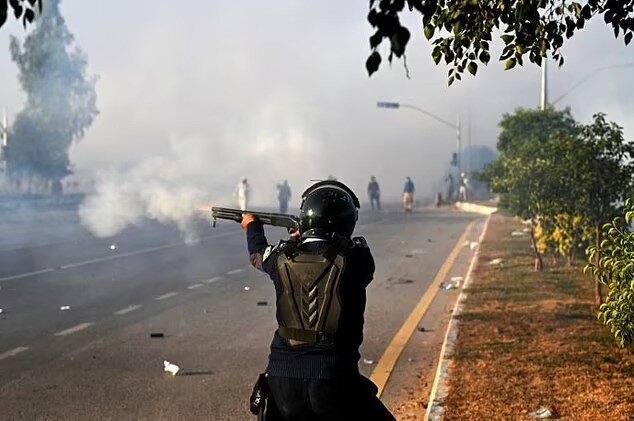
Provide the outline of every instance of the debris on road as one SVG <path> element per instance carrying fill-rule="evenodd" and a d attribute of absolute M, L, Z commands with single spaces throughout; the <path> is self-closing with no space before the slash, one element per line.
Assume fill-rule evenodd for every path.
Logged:
<path fill-rule="evenodd" d="M 174 377 L 180 371 L 180 367 L 174 364 L 173 364 L 166 360 L 164 360 L 164 371 L 167 372 L 171 373 Z"/>
<path fill-rule="evenodd" d="M 540 419 L 552 419 L 559 418 L 559 414 L 555 407 L 551 406 L 549 407 L 543 407 L 536 411 L 530 414 L 533 418 Z"/>
<path fill-rule="evenodd" d="M 268 304 L 268 302 L 266 301 L 258 301 L 257 304 L 259 306 L 267 306 Z"/>
<path fill-rule="evenodd" d="M 455 276 L 451 278 L 451 281 L 455 283 L 455 282 L 459 282 L 458 283 L 462 281 L 463 279 L 463 277 L 461 276 Z"/>
<path fill-rule="evenodd" d="M 405 278 L 395 278 L 391 277 L 387 279 L 387 282 L 390 284 L 409 284 L 414 283 L 414 280 Z"/>
<path fill-rule="evenodd" d="M 439 287 L 442 289 L 446 290 L 457 289 L 460 287 L 460 284 L 463 279 L 464 278 L 460 276 L 456 276 L 451 278 L 450 282 L 442 282 Z"/>
<path fill-rule="evenodd" d="M 117 247 L 117 245 L 115 244 L 111 244 L 109 248 L 112 250 L 115 250 Z"/>
<path fill-rule="evenodd" d="M 370 365 L 374 364 L 374 360 L 370 360 L 370 359 L 363 358 L 363 362 L 368 365 Z"/>
<path fill-rule="evenodd" d="M 512 231 L 511 234 L 512 237 L 516 237 L 527 236 L 528 234 L 526 232 L 522 231 Z"/>
<path fill-rule="evenodd" d="M 409 258 L 413 257 L 413 254 L 408 254 L 410 253 L 406 254 L 405 253 L 405 257 Z"/>
<path fill-rule="evenodd" d="M 420 326 L 417 330 L 420 332 L 426 332 L 426 329 L 424 327 Z"/>
<path fill-rule="evenodd" d="M 471 251 L 473 251 L 477 248 L 479 243 L 477 242 L 470 242 L 469 246 Z"/>
<path fill-rule="evenodd" d="M 164 333 L 160 332 L 153 332 L 155 333 L 150 333 L 150 337 L 153 338 L 162 338 L 164 337 Z"/>
<path fill-rule="evenodd" d="M 60 311 L 65 311 L 70 310 L 70 306 L 66 305 L 62 306 L 59 307 Z"/>
<path fill-rule="evenodd" d="M 244 291 L 250 291 L 250 287 L 249 286 L 245 286 L 244 289 Z"/>
<path fill-rule="evenodd" d="M 503 259 L 501 258 L 496 258 L 488 262 L 489 265 L 501 265 L 503 263 Z"/>

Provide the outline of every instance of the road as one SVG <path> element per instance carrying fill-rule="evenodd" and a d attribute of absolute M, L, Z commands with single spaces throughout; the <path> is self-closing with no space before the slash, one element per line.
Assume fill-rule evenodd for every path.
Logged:
<path fill-rule="evenodd" d="M 237 420 L 250 419 L 245 404 L 256 376 L 265 367 L 274 321 L 274 292 L 269 279 L 247 265 L 244 234 L 235 223 L 223 221 L 214 230 L 205 219 L 196 224 L 197 241 L 184 242 L 177 229 L 150 222 L 128 229 L 115 238 L 96 239 L 80 226 L 74 213 L 60 212 L 20 219 L 2 218 L 0 227 L 0 419 L 194 419 Z M 483 218 L 451 211 L 421 210 L 409 216 L 398 212 L 362 213 L 355 235 L 365 235 L 376 259 L 377 271 L 368 293 L 362 370 L 367 376 L 434 277 L 470 221 Z M 383 399 L 397 406 L 403 384 L 387 387 Z M 185 375 L 173 377 L 163 372 L 164 359 L 179 365 Z M 272 244 L 285 235 L 283 229 L 267 229 Z M 462 273 L 469 255 L 465 251 L 455 272 Z M 409 381 L 401 368 L 395 372 L 401 383 Z M 447 318 L 445 308 L 438 310 L 438 319 Z M 163 337 L 151 338 L 150 333 L 162 333 Z M 440 331 L 433 338 L 436 348 Z"/>

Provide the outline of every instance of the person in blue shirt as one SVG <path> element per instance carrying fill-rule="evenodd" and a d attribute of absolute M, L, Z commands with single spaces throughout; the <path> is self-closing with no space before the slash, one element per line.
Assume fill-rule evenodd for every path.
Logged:
<path fill-rule="evenodd" d="M 411 212 L 413 209 L 415 188 L 414 184 L 409 176 L 407 176 L 403 191 L 403 198 L 404 208 L 405 212 Z"/>

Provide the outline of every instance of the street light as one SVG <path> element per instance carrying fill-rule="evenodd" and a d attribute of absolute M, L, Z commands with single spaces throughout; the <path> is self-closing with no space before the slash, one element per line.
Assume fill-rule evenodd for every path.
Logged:
<path fill-rule="evenodd" d="M 380 101 L 376 103 L 378 108 L 393 109 L 405 108 L 414 110 L 434 119 L 435 120 L 440 122 L 449 127 L 456 129 L 457 137 L 458 159 L 458 173 L 462 175 L 461 143 L 462 145 L 461 134 L 461 129 L 460 114 L 457 115 L 457 123 L 453 123 L 447 120 L 433 114 L 414 105 L 396 102 Z"/>

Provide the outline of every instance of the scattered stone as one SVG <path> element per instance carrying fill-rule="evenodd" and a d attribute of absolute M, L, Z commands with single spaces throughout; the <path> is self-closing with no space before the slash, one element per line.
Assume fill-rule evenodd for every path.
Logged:
<path fill-rule="evenodd" d="M 258 301 L 257 304 L 259 306 L 267 306 L 268 304 L 268 302 L 266 301 Z"/>
<path fill-rule="evenodd" d="M 250 291 L 250 287 L 249 286 L 245 286 L 244 289 L 244 291 Z"/>
<path fill-rule="evenodd" d="M 117 245 L 115 244 L 111 244 L 109 248 L 112 250 L 115 250 L 117 247 Z"/>
<path fill-rule="evenodd" d="M 539 419 L 552 419 L 559 418 L 559 414 L 555 407 L 551 406 L 547 407 L 543 407 L 534 412 L 533 411 L 530 415 L 534 418 Z"/>
<path fill-rule="evenodd" d="M 166 360 L 164 360 L 164 371 L 167 372 L 168 372 L 174 376 L 176 376 L 179 371 L 180 371 L 180 367 L 174 364 L 173 364 Z"/>
<path fill-rule="evenodd" d="M 150 337 L 153 338 L 162 338 L 164 337 L 164 333 L 160 332 L 153 332 L 155 333 L 150 333 Z"/>
<path fill-rule="evenodd" d="M 65 311 L 70 310 L 70 306 L 66 305 L 62 306 L 59 307 L 60 311 Z"/>

